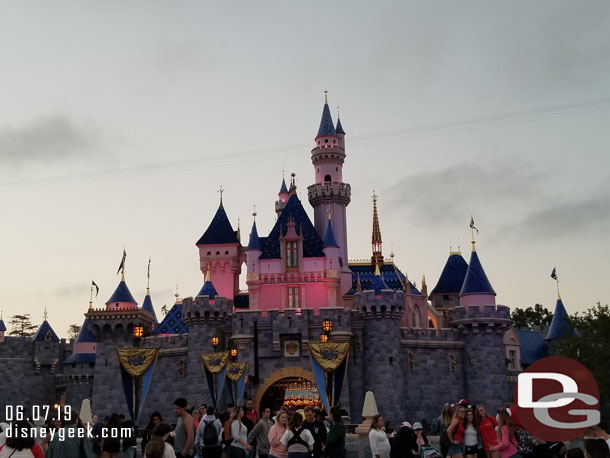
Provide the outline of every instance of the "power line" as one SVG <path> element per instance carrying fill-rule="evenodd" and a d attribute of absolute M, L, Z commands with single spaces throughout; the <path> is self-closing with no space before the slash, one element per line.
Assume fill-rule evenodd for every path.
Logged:
<path fill-rule="evenodd" d="M 358 148 L 366 146 L 371 143 L 383 143 L 400 140 L 405 137 L 413 136 L 444 135 L 482 128 L 503 127 L 538 120 L 585 114 L 610 109 L 610 96 L 585 101 L 540 107 L 524 110 L 496 114 L 400 129 L 391 130 L 350 137 L 349 142 L 350 147 Z M 220 154 L 203 158 L 165 162 L 124 168 L 101 170 L 76 174 L 51 177 L 44 177 L 0 183 L 0 190 L 10 190 L 34 185 L 84 181 L 113 176 L 126 176 L 149 175 L 187 168 L 190 169 L 203 166 L 226 165 L 234 163 L 278 157 L 292 157 L 302 154 L 303 150 L 311 148 L 311 142 L 230 154 Z"/>

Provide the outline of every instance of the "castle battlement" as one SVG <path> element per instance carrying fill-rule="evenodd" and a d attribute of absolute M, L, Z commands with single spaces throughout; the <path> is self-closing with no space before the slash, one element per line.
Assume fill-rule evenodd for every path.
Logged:
<path fill-rule="evenodd" d="M 438 330 L 433 328 L 424 329 L 422 328 L 411 328 L 401 327 L 401 339 L 407 340 L 428 341 L 447 341 L 458 340 L 460 337 L 460 332 L 455 329 L 443 328 Z"/>
<path fill-rule="evenodd" d="M 449 314 L 449 321 L 451 325 L 457 327 L 463 333 L 467 333 L 471 328 L 473 333 L 479 332 L 480 328 L 484 327 L 488 333 L 494 331 L 499 332 L 503 332 L 511 325 L 510 310 L 509 306 L 499 305 L 471 305 L 467 306 L 460 306 L 450 309 Z"/>
<path fill-rule="evenodd" d="M 196 323 L 201 323 L 213 321 L 219 322 L 223 322 L 231 315 L 233 308 L 233 300 L 224 297 L 216 296 L 215 299 L 211 299 L 207 296 L 198 296 L 194 298 L 190 297 L 182 298 L 182 319 L 187 326 Z"/>
<path fill-rule="evenodd" d="M 341 201 L 346 205 L 351 201 L 351 188 L 350 184 L 341 182 L 326 182 L 324 183 L 318 183 L 308 186 L 308 200 L 313 206 L 329 202 L 330 201 Z"/>
<path fill-rule="evenodd" d="M 399 290 L 381 290 L 379 294 L 372 290 L 363 292 L 354 295 L 354 309 L 358 311 L 363 318 L 402 318 L 405 310 L 404 292 Z"/>
<path fill-rule="evenodd" d="M 142 347 L 163 349 L 187 347 L 189 338 L 188 334 L 182 334 L 178 335 L 157 335 L 146 337 L 141 340 L 140 345 Z"/>

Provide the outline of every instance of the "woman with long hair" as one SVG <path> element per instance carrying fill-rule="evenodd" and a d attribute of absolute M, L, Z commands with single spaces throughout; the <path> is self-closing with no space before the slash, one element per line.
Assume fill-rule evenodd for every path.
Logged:
<path fill-rule="evenodd" d="M 142 453 L 144 454 L 146 447 L 147 442 L 152 438 L 153 434 L 152 432 L 156 425 L 160 424 L 163 420 L 161 413 L 155 410 L 151 415 L 148 423 L 143 433 L 141 445 Z"/>
<path fill-rule="evenodd" d="M 466 458 L 476 458 L 478 451 L 478 446 L 479 442 L 478 435 L 478 431 L 476 426 L 474 413 L 472 409 L 468 408 L 465 415 L 463 422 L 464 432 L 464 453 Z"/>
<path fill-rule="evenodd" d="M 288 458 L 309 458 L 310 453 L 312 452 L 315 441 L 309 430 L 303 426 L 303 415 L 299 412 L 295 412 L 290 416 L 290 420 L 288 420 L 288 428 L 280 440 L 288 452 Z"/>
<path fill-rule="evenodd" d="M 437 422 L 439 432 L 441 453 L 443 457 L 447 456 L 448 452 L 451 442 L 447 434 L 447 429 L 451 423 L 454 414 L 453 407 L 449 403 L 445 403 L 442 410 Z"/>
<path fill-rule="evenodd" d="M 449 446 L 448 453 L 454 458 L 463 458 L 464 450 L 464 432 L 463 421 L 465 416 L 466 408 L 464 405 L 458 405 L 451 422 L 447 429 L 447 435 L 452 444 Z"/>
<path fill-rule="evenodd" d="M 383 429 L 384 424 L 384 420 L 382 416 L 378 414 L 373 417 L 370 428 L 369 435 L 369 441 L 373 458 L 389 458 L 391 449 L 389 441 Z"/>
<path fill-rule="evenodd" d="M 282 409 L 277 412 L 276 423 L 269 429 L 268 437 L 270 445 L 269 458 L 287 458 L 287 451 L 285 446 L 281 443 L 281 439 L 287 430 L 288 418 L 288 413 Z"/>
<path fill-rule="evenodd" d="M 485 406 L 481 405 L 478 405 L 475 412 L 475 424 L 477 425 L 481 439 L 482 447 L 485 452 L 487 458 L 499 458 L 499 452 L 490 450 L 490 447 L 497 445 L 498 441 L 496 430 L 498 424 L 495 417 L 488 415 Z"/>
<path fill-rule="evenodd" d="M 330 415 L 332 423 L 327 436 L 324 451 L 324 456 L 328 458 L 345 458 L 346 453 L 345 446 L 345 431 L 342 424 L 342 418 L 340 408 L 336 406 L 330 408 Z"/>
<path fill-rule="evenodd" d="M 232 458 L 245 458 L 247 454 L 252 448 L 252 446 L 248 444 L 247 439 L 248 432 L 246 427 L 242 422 L 244 415 L 244 409 L 240 406 L 235 406 L 232 411 L 229 419 L 231 435 L 231 443 L 229 447 L 229 456 Z"/>
<path fill-rule="evenodd" d="M 501 439 L 498 445 L 489 447 L 491 451 L 499 451 L 502 458 L 509 458 L 515 455 L 520 456 L 518 454 L 518 450 L 515 444 L 518 442 L 515 436 L 515 433 L 518 428 L 513 422 L 510 415 L 506 410 L 503 409 L 499 411 L 498 418 L 498 424 L 501 435 Z"/>
<path fill-rule="evenodd" d="M 160 421 L 152 430 L 152 435 L 147 444 L 144 455 L 143 453 L 144 458 L 176 458 L 173 446 L 168 443 L 167 442 L 171 432 L 171 428 L 169 424 Z M 158 454 L 162 451 L 161 455 Z"/>
<path fill-rule="evenodd" d="M 0 458 L 10 458 L 44 458 L 45 454 L 41 447 L 35 443 L 35 438 L 30 436 L 32 426 L 27 421 L 23 420 L 21 421 L 15 421 L 9 426 L 10 432 L 7 436 L 5 444 L 0 447 Z"/>
<path fill-rule="evenodd" d="M 101 447 L 102 451 L 102 458 L 118 458 L 118 454 L 120 451 L 120 437 L 115 437 L 120 430 L 120 423 L 118 414 L 113 413 L 110 418 L 107 425 L 103 429 L 104 433 L 102 437 Z"/>

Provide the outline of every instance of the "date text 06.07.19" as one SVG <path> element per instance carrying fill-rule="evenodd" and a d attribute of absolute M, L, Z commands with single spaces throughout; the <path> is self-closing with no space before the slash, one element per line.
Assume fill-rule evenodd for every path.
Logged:
<path fill-rule="evenodd" d="M 71 408 L 69 405 L 63 406 L 56 404 L 52 406 L 48 405 L 33 405 L 28 407 L 21 405 L 7 405 L 5 408 L 5 413 L 4 417 L 7 422 L 27 420 L 35 422 L 42 421 L 46 422 L 49 419 L 71 420 Z"/>

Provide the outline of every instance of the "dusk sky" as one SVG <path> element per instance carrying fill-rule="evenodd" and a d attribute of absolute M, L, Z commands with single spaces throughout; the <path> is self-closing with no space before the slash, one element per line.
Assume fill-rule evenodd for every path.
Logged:
<path fill-rule="evenodd" d="M 52 326 L 64 338 L 71 323 L 82 324 L 92 278 L 101 288 L 94 307 L 102 307 L 120 280 L 116 273 L 124 246 L 127 252 L 126 282 L 140 304 L 145 294 L 147 260 L 151 256 L 151 293 L 158 317 L 164 304 L 173 305 L 177 280 L 181 297 L 196 295 L 203 282 L 195 242 L 207 227 L 218 206 L 220 184 L 224 189 L 224 206 L 235 229 L 241 217 L 242 243 L 246 244 L 255 203 L 259 235 L 266 236 L 275 220 L 274 205 L 283 171 L 296 173 L 299 194 L 311 216 L 306 188 L 315 179 L 309 155 L 319 123 L 326 88 L 335 121 L 337 105 L 347 134 L 343 179 L 352 185 L 352 200 L 348 210 L 349 258 L 371 257 L 371 192 L 377 191 L 384 255 L 395 252 L 395 262 L 420 286 L 423 274 L 432 290 L 448 256 L 450 242 L 470 259 L 470 215 L 478 226 L 477 252 L 497 295 L 497 302 L 518 308 L 540 303 L 552 309 L 557 296 L 550 272 L 556 265 L 563 301 L 570 314 L 610 300 L 610 4 L 605 1 L 433 1 L 311 1 L 303 2 L 103 1 L 4 1 L 0 22 L 0 203 L 3 216 L 0 263 L 0 305 L 6 324 L 15 313 L 30 313 L 34 324 L 40 324 L 45 306 Z"/>

